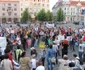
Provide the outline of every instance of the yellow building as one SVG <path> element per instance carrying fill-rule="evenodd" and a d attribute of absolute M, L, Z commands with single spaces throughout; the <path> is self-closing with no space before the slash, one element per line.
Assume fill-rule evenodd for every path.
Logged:
<path fill-rule="evenodd" d="M 29 13 L 30 13 L 32 18 L 35 18 L 36 14 L 42 9 L 46 9 L 44 10 L 47 11 L 50 9 L 49 4 L 49 0 L 28 0 L 29 2 L 28 1 L 29 8 L 28 6 Z"/>

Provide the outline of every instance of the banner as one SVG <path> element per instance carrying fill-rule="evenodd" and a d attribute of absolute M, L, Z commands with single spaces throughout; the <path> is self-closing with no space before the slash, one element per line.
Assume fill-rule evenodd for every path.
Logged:
<path fill-rule="evenodd" d="M 47 22 L 46 27 L 49 28 L 54 28 L 54 24 L 48 24 Z"/>
<path fill-rule="evenodd" d="M 7 45 L 6 38 L 7 37 L 0 37 L 0 49 L 2 53 L 2 55 L 4 55 L 4 51 Z"/>

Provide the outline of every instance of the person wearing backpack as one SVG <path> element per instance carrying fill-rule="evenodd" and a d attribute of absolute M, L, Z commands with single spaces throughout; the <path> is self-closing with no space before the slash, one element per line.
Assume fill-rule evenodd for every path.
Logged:
<path fill-rule="evenodd" d="M 82 43 L 82 40 L 80 40 L 79 49 L 78 51 L 79 53 L 78 52 L 80 60 L 83 61 L 84 51 L 85 44 Z"/>
<path fill-rule="evenodd" d="M 47 50 L 46 56 L 48 57 L 46 57 L 48 70 L 53 70 L 54 68 L 55 63 L 56 65 L 56 53 L 53 49 L 53 46 L 51 44 Z"/>

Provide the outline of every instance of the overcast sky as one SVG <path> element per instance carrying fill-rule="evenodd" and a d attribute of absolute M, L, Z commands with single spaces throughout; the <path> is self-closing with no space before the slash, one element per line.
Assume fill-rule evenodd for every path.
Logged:
<path fill-rule="evenodd" d="M 54 5 L 57 1 L 58 0 L 50 0 L 50 11 Z"/>

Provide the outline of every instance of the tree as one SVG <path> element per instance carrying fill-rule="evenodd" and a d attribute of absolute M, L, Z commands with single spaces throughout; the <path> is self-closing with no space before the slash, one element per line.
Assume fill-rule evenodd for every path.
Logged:
<path fill-rule="evenodd" d="M 52 21 L 53 17 L 53 15 L 51 11 L 50 13 L 49 9 L 46 14 L 47 18 L 47 21 Z"/>
<path fill-rule="evenodd" d="M 60 7 L 59 10 L 57 12 L 56 18 L 58 22 L 61 22 L 65 20 L 65 16 L 63 11 Z"/>
<path fill-rule="evenodd" d="M 36 18 L 37 20 L 41 21 L 45 21 L 46 19 L 46 14 L 44 9 L 42 9 L 42 11 L 41 9 L 39 13 L 37 13 Z"/>
<path fill-rule="evenodd" d="M 31 17 L 29 13 L 27 7 L 24 12 L 22 14 L 21 21 L 25 23 L 27 23 L 27 21 L 31 19 Z"/>

